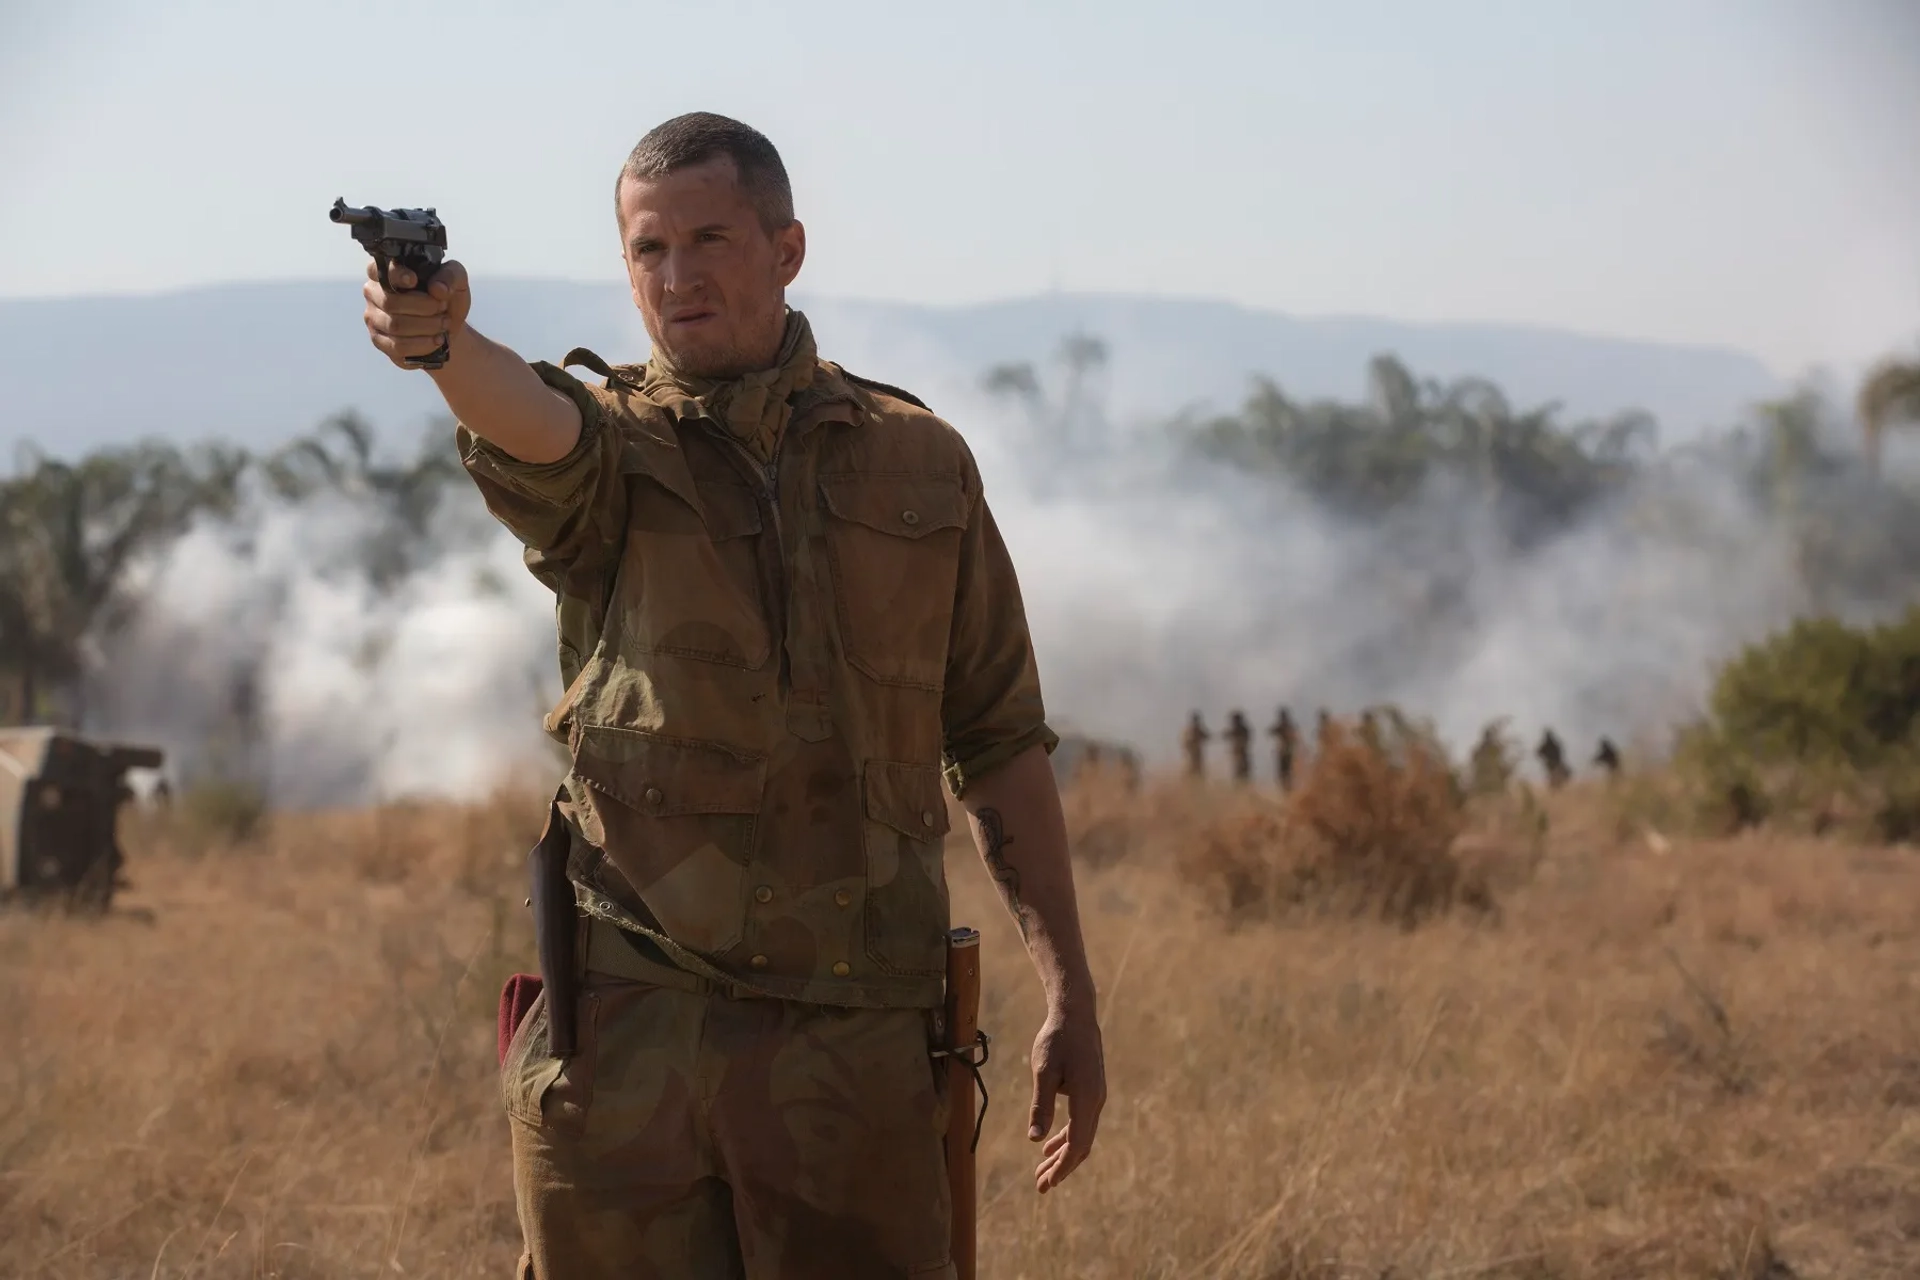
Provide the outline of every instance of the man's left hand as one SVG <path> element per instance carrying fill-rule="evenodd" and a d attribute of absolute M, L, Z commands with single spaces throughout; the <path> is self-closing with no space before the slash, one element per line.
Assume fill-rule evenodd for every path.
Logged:
<path fill-rule="evenodd" d="M 1045 1140 L 1042 1158 L 1036 1169 L 1036 1189 L 1042 1195 L 1062 1182 L 1090 1153 L 1106 1098 L 1103 1046 L 1099 1027 L 1093 1012 L 1055 1008 L 1035 1039 L 1032 1054 L 1033 1090 L 1028 1137 L 1031 1142 Z M 1066 1095 L 1068 1122 L 1050 1137 L 1057 1095 Z"/>

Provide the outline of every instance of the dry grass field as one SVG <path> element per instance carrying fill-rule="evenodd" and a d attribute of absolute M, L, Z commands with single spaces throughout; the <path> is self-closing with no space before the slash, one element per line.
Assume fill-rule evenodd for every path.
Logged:
<path fill-rule="evenodd" d="M 982 1163 L 983 1277 L 1293 1278 L 1920 1277 L 1920 852 L 1762 833 L 1715 840 L 1668 839 L 1623 820 L 1603 785 L 1571 787 L 1534 810 L 1508 803 L 1466 813 L 1319 775 L 1287 819 L 1261 794 L 1152 781 L 1137 795 L 1096 779 L 1069 792 L 1083 903 L 1106 1029 L 1113 1095 L 1094 1160 L 1054 1196 L 1035 1197 L 1024 1135 L 1024 1050 L 1039 1021 L 1038 988 L 976 860 L 958 839 L 950 850 L 956 919 L 983 927 L 989 992 L 983 1021 L 997 1037 Z M 493 1011 L 501 977 L 531 963 L 519 868 L 542 811 L 537 796 L 276 818 L 242 845 L 211 848 L 178 818 L 129 821 L 130 891 L 104 921 L 13 914 L 0 925 L 0 1274 L 54 1278 L 507 1276 L 517 1250 L 504 1121 L 496 1097 Z"/>

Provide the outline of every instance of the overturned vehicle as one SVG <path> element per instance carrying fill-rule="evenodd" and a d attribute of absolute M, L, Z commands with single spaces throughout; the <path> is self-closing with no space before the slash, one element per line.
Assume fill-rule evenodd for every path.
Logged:
<path fill-rule="evenodd" d="M 154 748 L 96 743 L 51 727 L 0 728 L 0 901 L 58 902 L 103 909 L 121 883 L 122 854 L 116 840 L 116 820 L 120 805 L 133 796 L 126 777 L 134 769 L 159 769 L 164 762 L 163 752 Z"/>

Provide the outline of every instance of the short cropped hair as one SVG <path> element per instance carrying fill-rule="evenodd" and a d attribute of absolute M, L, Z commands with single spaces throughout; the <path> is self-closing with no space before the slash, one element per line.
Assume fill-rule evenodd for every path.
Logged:
<path fill-rule="evenodd" d="M 675 117 L 651 129 L 635 146 L 624 163 L 616 183 L 616 212 L 620 184 L 629 179 L 640 181 L 655 179 L 724 156 L 733 160 L 738 179 L 764 229 L 772 234 L 796 221 L 789 178 L 778 151 L 764 135 L 744 123 L 714 113 L 696 112 Z"/>

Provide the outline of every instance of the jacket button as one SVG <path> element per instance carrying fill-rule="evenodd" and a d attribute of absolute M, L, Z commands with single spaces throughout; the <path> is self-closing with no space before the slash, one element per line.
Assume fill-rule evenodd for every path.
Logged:
<path fill-rule="evenodd" d="M 901 518 L 904 523 L 909 526 L 914 526 L 918 524 L 920 518 L 917 512 L 913 510 L 906 510 L 901 513 Z"/>
<path fill-rule="evenodd" d="M 921 816 L 922 825 L 930 828 L 935 825 L 935 815 L 930 811 L 924 811 Z"/>
<path fill-rule="evenodd" d="M 838 961 L 832 967 L 832 972 L 834 976 L 843 978 L 849 976 L 851 971 L 850 965 L 845 961 Z"/>
<path fill-rule="evenodd" d="M 644 801 L 651 806 L 656 806 L 662 803 L 664 797 L 662 791 L 656 787 L 648 787 L 644 793 Z"/>
<path fill-rule="evenodd" d="M 767 956 L 763 954 L 756 954 L 751 957 L 749 962 L 752 968 L 757 969 L 765 969 L 768 965 L 769 961 Z"/>
<path fill-rule="evenodd" d="M 756 901 L 763 904 L 770 903 L 774 895 L 772 889 L 768 886 L 763 885 L 758 887 L 754 891 L 754 896 Z"/>
<path fill-rule="evenodd" d="M 850 905 L 851 901 L 851 895 L 845 888 L 835 891 L 834 900 L 837 906 L 844 908 Z"/>

